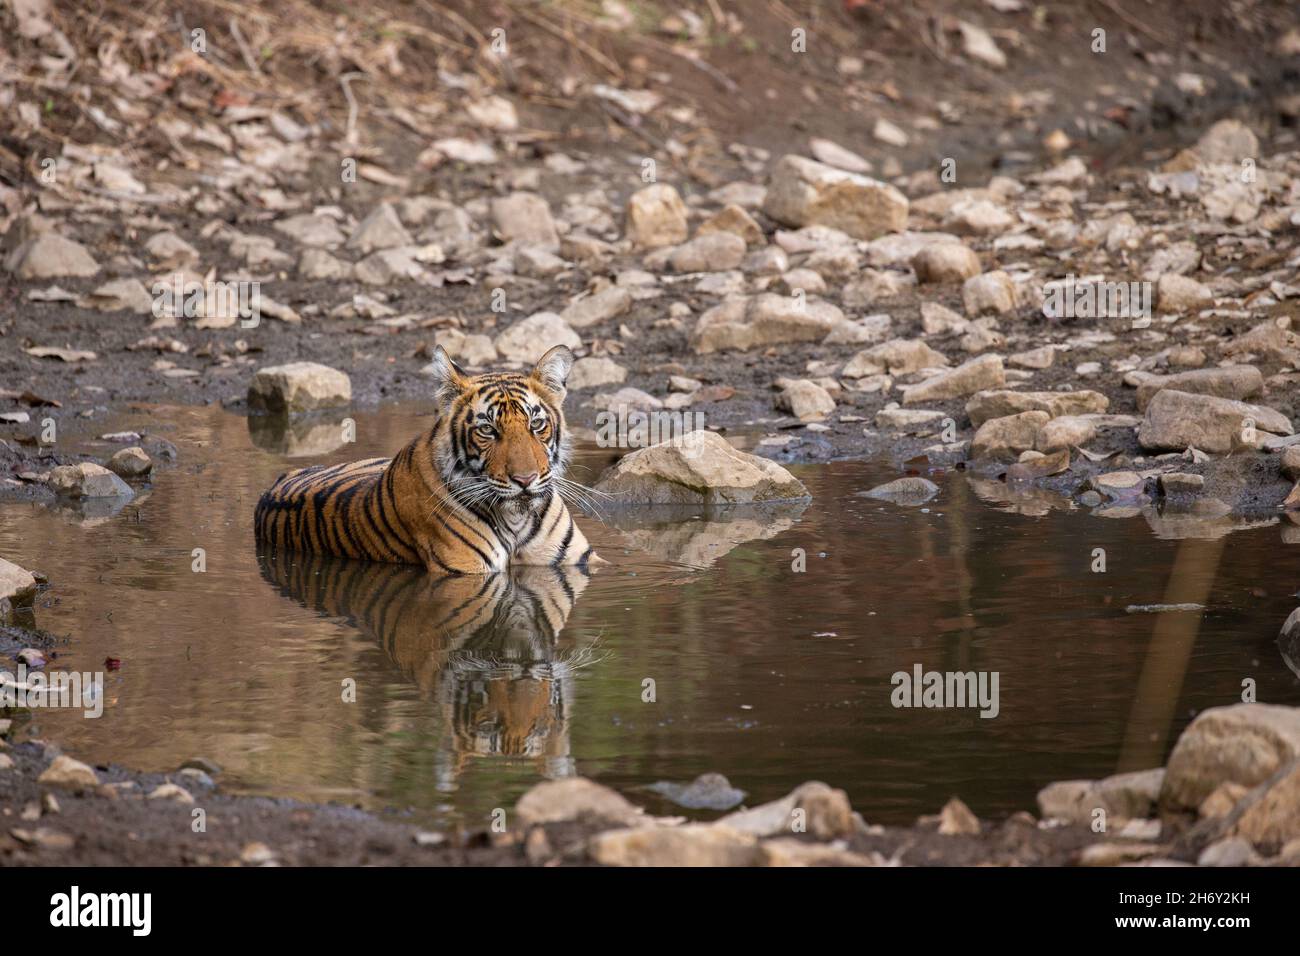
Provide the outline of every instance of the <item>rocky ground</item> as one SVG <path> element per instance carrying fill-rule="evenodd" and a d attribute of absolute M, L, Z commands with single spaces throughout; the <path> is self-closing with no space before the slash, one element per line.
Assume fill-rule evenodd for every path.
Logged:
<path fill-rule="evenodd" d="M 953 466 L 1111 510 L 1159 502 L 1211 522 L 1226 514 L 1300 514 L 1300 436 L 1296 436 L 1300 238 L 1300 25 L 1289 3 L 1167 3 L 1133 15 L 1110 3 L 702 4 L 654 12 L 636 5 L 428 5 L 421 23 L 395 3 L 358 15 L 287 2 L 232 18 L 224 6 L 193 4 L 169 18 L 112 3 L 88 17 L 39 0 L 9 1 L 0 12 L 0 496 L 111 496 L 174 451 L 146 434 L 107 461 L 89 462 L 59 446 L 58 422 L 99 416 L 125 402 L 217 402 L 239 411 L 299 411 L 428 395 L 423 369 L 438 344 L 469 368 L 521 367 L 560 342 L 578 353 L 568 404 L 574 426 L 595 428 L 598 413 L 700 412 L 708 429 L 758 432 L 757 453 L 784 462 L 885 454 L 913 474 L 888 495 L 924 496 L 927 470 Z M 946 841 L 930 822 L 891 837 L 853 821 L 839 798 L 829 798 L 839 856 L 905 862 L 995 859 L 1074 861 L 1090 833 L 1013 820 L 975 835 L 959 805 L 945 810 Z M 624 862 L 671 848 L 745 862 L 802 852 L 744 824 L 590 840 L 515 830 L 478 848 L 504 860 Z M 1177 806 L 1161 827 L 1136 823 L 1133 853 L 1191 861 L 1224 833 L 1240 833 L 1275 860 L 1284 842 L 1188 820 L 1227 818 L 1194 801 Z M 26 743 L 13 750 L 6 814 L 37 812 L 8 852 L 40 856 L 40 774 L 52 754 Z M 127 852 L 115 823 L 88 843 L 105 791 L 97 783 L 60 812 L 80 851 Z M 160 782 L 112 770 L 114 818 L 128 828 L 183 799 L 135 800 Z M 158 838 L 169 861 L 226 861 L 246 854 L 238 839 L 204 852 Z M 414 852 L 410 835 L 374 821 L 394 860 Z M 262 801 L 255 816 L 292 827 L 305 810 Z M 268 836 L 276 860 L 322 860 Z M 1145 781 L 1146 809 L 1121 814 L 1143 822 L 1166 786 Z M 358 861 L 369 844 L 360 838 L 328 859 Z M 329 842 L 331 816 L 299 841 Z M 1294 799 L 1294 772 L 1275 800 Z"/>
<path fill-rule="evenodd" d="M 957 798 L 911 827 L 875 827 L 853 810 L 843 791 L 812 781 L 773 803 L 716 814 L 712 820 L 652 816 L 613 790 L 581 778 L 546 781 L 526 793 L 489 832 L 430 833 L 402 822 L 348 809 L 221 794 L 220 768 L 198 757 L 171 774 L 136 774 L 117 767 L 93 768 L 38 740 L 0 748 L 0 857 L 6 865 L 108 864 L 203 865 L 449 865 L 770 866 L 1119 865 L 1300 866 L 1300 712 L 1293 708 L 1246 704 L 1205 710 L 1183 734 L 1165 767 L 1093 781 L 1067 781 L 1050 785 L 1038 795 L 1039 817 L 1023 811 L 1001 822 L 981 821 Z M 696 809 L 729 789 L 725 778 L 707 775 L 674 797 Z"/>

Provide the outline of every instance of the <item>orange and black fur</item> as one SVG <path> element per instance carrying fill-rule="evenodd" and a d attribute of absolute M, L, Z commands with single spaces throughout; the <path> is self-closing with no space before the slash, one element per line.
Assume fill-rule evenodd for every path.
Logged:
<path fill-rule="evenodd" d="M 260 497 L 254 517 L 257 541 L 273 547 L 389 562 L 422 564 L 432 573 L 470 574 L 499 572 L 510 565 L 586 565 L 599 561 L 566 506 L 560 491 L 579 487 L 564 477 L 570 454 L 562 408 L 566 380 L 574 360 L 568 348 L 558 346 L 548 351 L 530 373 L 501 373 L 469 376 L 438 346 L 432 364 L 437 410 L 433 426 L 389 459 L 378 458 L 331 466 L 314 466 L 285 473 Z"/>

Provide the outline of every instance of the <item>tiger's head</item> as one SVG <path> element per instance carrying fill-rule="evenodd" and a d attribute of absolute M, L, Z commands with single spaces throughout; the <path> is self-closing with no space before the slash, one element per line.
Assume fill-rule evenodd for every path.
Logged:
<path fill-rule="evenodd" d="M 429 370 L 435 382 L 435 396 L 446 441 L 438 443 L 436 466 L 451 495 L 466 505 L 491 507 L 507 502 L 530 510 L 542 507 L 565 472 L 571 453 L 561 405 L 566 395 L 565 383 L 575 358 L 566 346 L 551 347 L 529 373 L 492 373 L 470 376 L 438 345 Z"/>

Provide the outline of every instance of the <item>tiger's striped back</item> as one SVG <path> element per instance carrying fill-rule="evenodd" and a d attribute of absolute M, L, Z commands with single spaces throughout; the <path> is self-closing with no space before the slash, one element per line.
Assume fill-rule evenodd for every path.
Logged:
<path fill-rule="evenodd" d="M 514 564 L 578 565 L 585 569 L 596 557 L 562 499 L 569 453 L 562 406 L 572 354 L 561 345 L 547 353 L 530 374 L 506 373 L 469 377 L 438 347 L 434 360 L 437 409 L 433 426 L 391 458 L 299 469 L 282 475 L 260 498 L 253 518 L 256 540 L 270 547 L 386 562 L 423 564 L 429 571 L 443 574 L 492 573 Z"/>

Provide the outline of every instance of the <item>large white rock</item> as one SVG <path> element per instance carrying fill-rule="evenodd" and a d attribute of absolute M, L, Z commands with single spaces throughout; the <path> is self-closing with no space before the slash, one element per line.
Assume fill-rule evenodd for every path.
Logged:
<path fill-rule="evenodd" d="M 1161 795 L 1161 804 L 1176 809 L 1195 810 L 1220 784 L 1232 782 L 1251 788 L 1267 779 L 1282 766 L 1300 755 L 1300 708 L 1253 703 L 1212 708 L 1200 713 L 1183 732 L 1168 759 Z"/>
<path fill-rule="evenodd" d="M 310 361 L 261 368 L 255 374 L 248 393 L 248 402 L 251 408 L 277 413 L 297 413 L 349 405 L 352 395 L 350 379 L 344 372 Z"/>
<path fill-rule="evenodd" d="M 52 233 L 44 233 L 23 243 L 11 252 L 6 261 L 6 269 L 22 279 L 42 279 L 68 277 L 89 277 L 97 274 L 100 268 L 88 251 L 78 243 Z"/>
<path fill-rule="evenodd" d="M 687 209 L 675 187 L 662 183 L 658 183 L 639 190 L 630 197 L 627 206 L 627 237 L 639 248 L 655 248 L 679 244 L 685 241 L 688 235 Z"/>
<path fill-rule="evenodd" d="M 781 159 L 772 171 L 763 210 L 773 220 L 792 226 L 823 225 L 840 230 L 857 239 L 868 240 L 907 228 L 908 199 L 893 186 L 865 176 L 838 169 L 801 156 L 787 155 Z"/>
<path fill-rule="evenodd" d="M 8 620 L 14 609 L 31 605 L 36 592 L 37 582 L 34 575 L 29 571 L 0 557 L 0 622 Z"/>
<path fill-rule="evenodd" d="M 835 329 L 847 322 L 843 312 L 831 303 L 811 298 L 801 300 L 793 297 L 764 293 L 749 299 L 738 298 L 726 301 L 704 313 L 697 322 L 690 343 L 697 353 L 704 354 L 725 350 L 745 350 L 772 344 L 820 341 Z"/>
<path fill-rule="evenodd" d="M 946 372 L 941 373 L 914 385 L 904 388 L 902 402 L 906 405 L 963 397 L 983 390 L 997 388 L 1005 384 L 1005 372 L 1001 357 L 996 355 L 982 355 Z"/>
<path fill-rule="evenodd" d="M 574 350 L 581 347 L 581 338 L 560 316 L 552 312 L 539 312 L 514 324 L 497 336 L 494 342 L 497 351 L 505 360 L 520 362 L 534 361 L 555 345 L 564 345 Z"/>
<path fill-rule="evenodd" d="M 662 504 L 683 505 L 745 503 L 808 498 L 807 488 L 784 468 L 775 462 L 739 451 L 714 432 L 696 430 L 658 444 L 631 452 L 603 474 L 597 487 L 625 504 Z"/>
<path fill-rule="evenodd" d="M 51 470 L 48 479 L 49 486 L 59 494 L 78 499 L 93 498 L 131 497 L 135 492 L 118 476 L 102 466 L 92 463 L 78 463 L 80 464 L 59 466 Z"/>
<path fill-rule="evenodd" d="M 1266 407 L 1209 395 L 1194 394 L 1173 389 L 1164 389 L 1156 393 L 1148 405 L 1137 436 L 1142 447 L 1154 451 L 1181 451 L 1191 447 L 1213 454 L 1227 454 L 1241 447 L 1257 446 L 1270 437 L 1294 434 L 1291 422 L 1278 411 Z"/>
<path fill-rule="evenodd" d="M 491 212 L 495 233 L 505 243 L 516 241 L 531 245 L 537 245 L 549 250 L 557 249 L 559 245 L 559 236 L 547 202 L 541 196 L 531 193 L 517 192 L 505 197 L 493 199 L 491 203 Z"/>

